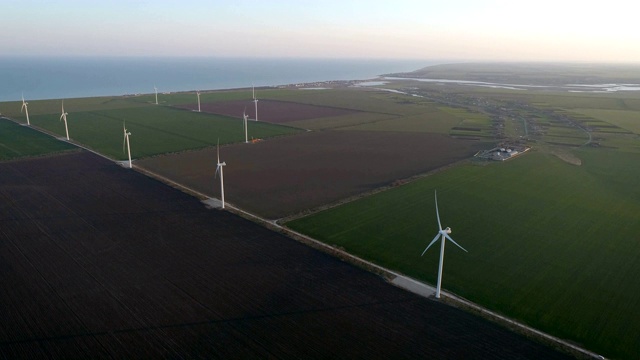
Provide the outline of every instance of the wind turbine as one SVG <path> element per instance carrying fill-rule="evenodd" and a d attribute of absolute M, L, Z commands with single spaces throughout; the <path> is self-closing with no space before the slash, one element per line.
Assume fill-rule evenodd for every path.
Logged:
<path fill-rule="evenodd" d="M 132 164 L 130 148 L 129 135 L 130 137 L 131 133 L 127 131 L 126 126 L 124 120 L 123 123 L 123 129 L 124 133 L 123 142 L 123 154 L 125 150 L 125 142 L 127 147 L 129 163 L 129 168 L 132 168 Z"/>
<path fill-rule="evenodd" d="M 25 102 L 24 96 L 22 93 L 22 102 L 21 113 L 24 108 L 26 116 L 27 121 L 27 125 L 30 125 L 28 110 L 28 106 L 27 108 L 28 102 Z"/>
<path fill-rule="evenodd" d="M 255 103 L 255 120 L 257 123 L 258 119 L 258 112 L 257 110 L 258 100 L 255 95 L 255 89 L 252 83 L 253 102 Z"/>
<path fill-rule="evenodd" d="M 439 228 L 440 230 L 436 236 L 423 252 L 421 256 L 423 256 L 430 247 L 441 237 L 441 245 L 439 265 L 437 285 L 436 294 L 436 298 L 440 299 L 441 286 L 442 274 L 445 243 L 447 239 L 460 248 L 466 252 L 468 251 L 455 242 L 449 235 L 452 232 L 450 227 L 443 229 L 440 221 L 437 203 L 437 194 L 434 190 L 435 199 L 436 211 Z"/>
<path fill-rule="evenodd" d="M 67 117 L 65 117 L 69 114 L 65 112 L 64 107 L 64 100 L 62 100 L 62 113 L 60 117 L 61 122 L 63 120 L 64 120 L 66 135 L 67 142 L 69 139 L 70 141 L 69 136 L 67 122 Z"/>
<path fill-rule="evenodd" d="M 225 206 L 224 193 L 223 172 L 223 167 L 227 165 L 226 164 L 225 162 L 220 162 L 219 149 L 219 140 L 218 138 L 217 151 L 217 165 L 215 174 L 214 178 L 217 177 L 218 171 L 220 174 L 220 178 L 221 178 L 220 182 L 221 186 L 221 197 L 222 207 L 224 210 Z"/>
<path fill-rule="evenodd" d="M 197 96 L 198 108 L 198 112 L 201 112 L 200 99 L 200 92 L 198 91 L 196 92 Z"/>
<path fill-rule="evenodd" d="M 245 136 L 245 143 L 248 143 L 248 126 L 247 119 L 248 121 L 248 116 L 246 113 L 246 106 L 245 109 L 243 112 L 243 121 Z"/>
<path fill-rule="evenodd" d="M 155 104 L 158 105 L 158 95 L 156 86 L 154 84 L 155 98 Z"/>

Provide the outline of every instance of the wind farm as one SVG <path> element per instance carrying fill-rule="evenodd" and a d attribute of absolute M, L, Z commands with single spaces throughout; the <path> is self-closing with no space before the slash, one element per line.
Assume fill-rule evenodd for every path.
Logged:
<path fill-rule="evenodd" d="M 346 86 L 307 91 L 291 87 L 260 88 L 261 120 L 248 122 L 247 103 L 252 102 L 257 116 L 256 88 L 207 92 L 193 100 L 193 92 L 164 94 L 161 106 L 154 106 L 154 94 L 118 98 L 65 100 L 74 109 L 74 141 L 110 158 L 131 162 L 128 127 L 135 132 L 136 176 L 147 174 L 201 199 L 219 197 L 225 211 L 211 213 L 255 217 L 285 233 L 291 230 L 327 244 L 333 252 L 351 254 L 408 278 L 434 285 L 434 296 L 427 301 L 446 306 L 462 298 L 595 352 L 626 358 L 636 347 L 629 330 L 621 331 L 615 324 L 628 323 L 640 288 L 623 275 L 610 269 L 614 263 L 632 273 L 636 270 L 631 254 L 638 253 L 634 243 L 622 240 L 632 238 L 638 229 L 633 214 L 637 213 L 634 160 L 639 151 L 636 141 L 637 130 L 620 111 L 640 112 L 631 94 L 578 94 L 546 89 L 526 92 L 395 80 L 383 88 Z M 502 135 L 533 150 L 503 163 L 473 157 L 475 153 L 506 142 Z M 60 133 L 55 126 L 57 101 L 30 101 L 32 127 Z M 607 232 L 604 223 L 617 225 L 620 233 L 605 257 L 589 262 L 600 250 L 598 239 Z M 424 232 L 434 208 L 439 232 L 425 248 Z M 444 250 L 447 240 L 466 252 L 448 250 L 446 272 L 444 276 Z M 452 224 L 463 247 L 453 240 L 450 229 L 441 225 Z M 261 138 L 261 142 L 248 144 L 250 124 L 252 137 Z M 603 329 L 595 325 L 606 319 L 613 324 Z M 440 241 L 440 252 L 426 251 Z M 609 298 L 617 304 L 616 309 L 605 306 Z M 513 111 L 508 118 L 493 111 Z M 603 114 L 621 116 L 608 122 Z M 553 242 L 551 234 L 567 234 Z M 598 145 L 573 145 L 590 140 Z M 589 330 L 578 334 L 572 332 L 576 327 Z M 228 181 L 224 189 L 223 170 Z M 607 345 L 615 338 L 618 345 Z"/>

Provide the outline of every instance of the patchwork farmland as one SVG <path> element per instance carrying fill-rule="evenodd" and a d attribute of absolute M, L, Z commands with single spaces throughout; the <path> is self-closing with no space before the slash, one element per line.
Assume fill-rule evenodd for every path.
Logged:
<path fill-rule="evenodd" d="M 259 100 L 259 105 L 258 120 L 273 123 L 288 123 L 288 122 L 353 114 L 359 112 L 354 110 L 332 107 L 311 105 L 285 101 L 271 100 Z M 241 118 L 244 111 L 251 119 L 255 120 L 255 104 L 246 100 L 235 100 L 237 101 L 216 102 L 201 104 L 201 111 L 211 113 L 232 117 Z M 193 111 L 197 110 L 197 104 L 187 104 L 177 107 L 188 109 Z"/>
<path fill-rule="evenodd" d="M 4 358 L 199 358 L 408 358 L 565 359 L 565 356 L 465 312 L 403 291 L 386 283 L 383 279 L 224 211 L 207 210 L 197 199 L 131 170 L 124 169 L 103 158 L 84 151 L 60 156 L 0 163 L 0 280 L 3 285 L 0 292 L 0 356 Z"/>
<path fill-rule="evenodd" d="M 122 158 L 122 119 L 127 118 L 127 128 L 133 128 L 132 145 L 136 167 L 147 169 L 212 196 L 218 196 L 219 183 L 213 179 L 216 137 L 221 136 L 221 159 L 229 164 L 225 169 L 225 194 L 230 203 L 273 220 L 314 210 L 389 186 L 394 189 L 287 224 L 298 230 L 376 262 L 434 283 L 436 255 L 414 256 L 423 250 L 433 211 L 433 189 L 448 199 L 440 209 L 454 230 L 454 238 L 472 252 L 466 257 L 448 251 L 443 287 L 494 310 L 611 357 L 632 358 L 638 352 L 633 312 L 640 298 L 632 274 L 636 273 L 638 198 L 636 156 L 640 152 L 635 117 L 640 109 L 637 101 L 624 94 L 586 95 L 482 89 L 470 90 L 462 86 L 412 85 L 391 85 L 416 96 L 365 89 L 341 89 L 312 91 L 270 90 L 260 91 L 259 114 L 263 114 L 261 104 L 300 106 L 297 117 L 278 114 L 283 126 L 250 122 L 249 136 L 265 139 L 254 144 L 243 144 L 241 110 L 254 111 L 249 91 L 211 92 L 202 94 L 203 104 L 220 113 L 197 113 L 169 106 L 193 107 L 195 94 L 164 94 L 160 106 L 150 105 L 147 97 L 72 100 L 87 120 L 76 140 L 96 144 L 96 126 L 110 125 L 101 152 L 115 159 Z M 534 147 L 521 158 L 498 165 L 466 160 L 477 150 L 492 148 L 502 135 Z M 50 126 L 58 128 L 59 104 L 30 102 L 32 116 L 50 117 Z M 438 172 L 423 179 L 406 185 L 404 179 Z M 250 129 L 258 124 L 268 130 L 264 137 Z M 264 114 L 277 114 L 277 108 L 265 106 Z M 610 225 L 618 230 L 620 237 L 611 237 Z M 346 113 L 322 112 L 326 109 L 340 109 Z M 149 227 L 163 235 L 160 224 Z M 497 265 L 503 278 L 493 278 Z"/>
<path fill-rule="evenodd" d="M 398 132 L 336 131 L 323 131 L 306 133 L 253 144 L 239 144 L 220 148 L 221 158 L 229 164 L 225 169 L 226 198 L 231 203 L 270 219 L 275 219 L 311 209 L 384 186 L 391 185 L 394 181 L 430 171 L 471 156 L 480 149 L 479 143 L 454 139 L 440 134 Z M 219 188 L 214 181 L 216 149 L 206 149 L 201 151 L 189 152 L 140 160 L 136 165 L 170 179 L 179 179 L 179 182 L 204 194 L 219 197 Z"/>

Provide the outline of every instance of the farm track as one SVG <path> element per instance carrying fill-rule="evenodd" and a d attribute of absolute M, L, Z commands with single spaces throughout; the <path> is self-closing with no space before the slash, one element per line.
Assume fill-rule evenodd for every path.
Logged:
<path fill-rule="evenodd" d="M 0 291 L 0 357 L 19 358 L 204 357 L 209 358 L 419 358 L 560 359 L 568 357 L 463 311 L 412 294 L 392 286 L 379 277 L 225 211 L 207 210 L 197 199 L 139 173 L 121 167 L 85 151 L 53 157 L 0 163 L 0 280 L 3 285 Z"/>

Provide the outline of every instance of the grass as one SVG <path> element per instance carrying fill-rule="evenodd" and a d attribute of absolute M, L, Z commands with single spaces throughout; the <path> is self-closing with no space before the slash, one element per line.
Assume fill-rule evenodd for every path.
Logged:
<path fill-rule="evenodd" d="M 632 132 L 636 134 L 640 134 L 640 111 L 623 110 L 589 109 L 578 109 L 573 110 L 579 114 L 588 116 L 617 126 Z"/>
<path fill-rule="evenodd" d="M 131 149 L 133 158 L 138 158 L 173 152 L 202 148 L 215 145 L 219 139 L 221 144 L 244 141 L 243 125 L 240 120 L 222 116 L 188 111 L 162 106 L 149 106 L 79 112 L 69 112 L 68 119 L 69 134 L 72 139 L 112 158 L 124 160 L 126 156 L 122 150 L 123 138 L 123 122 L 126 122 L 127 129 L 131 132 Z M 295 133 L 301 131 L 294 128 L 260 122 L 261 123 L 249 122 L 249 137 L 262 138 Z M 34 124 L 64 137 L 64 124 L 59 121 L 58 113 L 46 115 L 32 116 L 30 121 Z"/>
<path fill-rule="evenodd" d="M 421 113 L 415 115 L 399 116 L 383 119 L 379 121 L 374 121 L 343 128 L 349 130 L 374 131 L 392 131 L 415 132 L 425 132 L 447 134 L 451 131 L 451 128 L 456 126 L 465 120 L 465 114 L 453 113 L 445 110 L 440 106 L 434 103 L 424 103 L 416 106 L 421 106 Z"/>
<path fill-rule="evenodd" d="M 32 156 L 38 156 L 72 150 L 77 148 L 67 143 L 57 140 L 27 127 L 18 125 L 11 121 L 0 118 L 0 161 Z"/>
<path fill-rule="evenodd" d="M 443 226 L 453 227 L 452 237 L 470 252 L 465 253 L 448 246 L 443 283 L 445 288 L 490 308 L 553 334 L 582 344 L 592 350 L 614 357 L 631 358 L 640 352 L 637 336 L 640 331 L 640 283 L 635 279 L 640 270 L 640 222 L 636 221 L 640 210 L 640 189 L 635 185 L 640 174 L 636 155 L 597 149 L 579 150 L 584 165 L 574 167 L 548 154 L 530 153 L 513 161 L 485 166 L 466 165 L 345 205 L 288 223 L 287 226 L 330 244 L 336 244 L 357 255 L 435 284 L 439 251 L 431 251 L 422 259 L 419 255 L 437 231 L 433 198 L 433 189 L 438 189 Z"/>
<path fill-rule="evenodd" d="M 261 99 L 268 99 L 289 101 L 322 106 L 329 106 L 363 111 L 377 113 L 396 115 L 413 115 L 421 113 L 423 108 L 419 106 L 424 100 L 410 96 L 378 90 L 373 90 L 356 88 L 354 89 L 344 89 L 322 90 L 307 91 L 303 90 L 272 90 L 260 92 Z"/>

